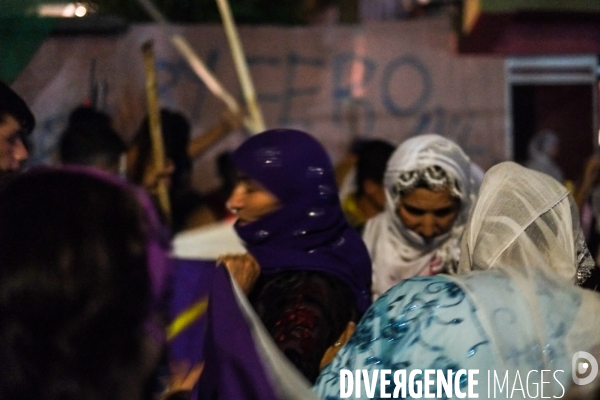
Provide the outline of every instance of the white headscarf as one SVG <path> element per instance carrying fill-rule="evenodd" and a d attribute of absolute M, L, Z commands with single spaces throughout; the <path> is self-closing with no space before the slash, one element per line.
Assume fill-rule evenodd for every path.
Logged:
<path fill-rule="evenodd" d="M 488 171 L 482 184 L 479 196 L 463 238 L 461 258 L 458 269 L 458 273 L 497 267 L 509 270 L 510 274 L 531 275 L 538 274 L 540 269 L 551 272 L 558 279 L 565 282 L 581 284 L 589 275 L 589 268 L 594 265 L 584 240 L 579 221 L 578 211 L 566 188 L 556 180 L 545 174 L 525 168 L 511 162 L 504 162 L 495 166 Z"/>
<path fill-rule="evenodd" d="M 384 177 L 384 183 L 386 190 L 386 207 L 384 211 L 367 222 L 363 236 L 373 262 L 373 281 L 372 288 L 374 299 L 400 281 L 414 276 L 430 274 L 430 268 L 452 272 L 458 261 L 460 253 L 459 240 L 476 196 L 481 178 L 481 170 L 470 162 L 469 158 L 456 143 L 437 134 L 427 134 L 406 140 L 400 145 L 389 160 Z M 401 196 L 397 186 L 410 185 L 401 178 L 403 174 L 414 171 L 422 171 L 433 166 L 441 167 L 455 182 L 456 187 L 450 188 L 455 196 L 460 197 L 460 211 L 451 230 L 447 233 L 439 236 L 429 243 L 414 232 L 407 229 L 396 214 Z"/>
<path fill-rule="evenodd" d="M 491 344 L 503 368 L 507 370 L 536 368 L 547 370 L 563 369 L 568 375 L 572 355 L 579 350 L 587 351 L 600 343 L 600 334 L 596 331 L 600 321 L 600 296 L 595 292 L 578 288 L 576 284 L 581 282 L 594 264 L 585 245 L 579 223 L 578 211 L 566 188 L 548 175 L 525 168 L 512 162 L 504 162 L 493 167 L 485 175 L 478 198 L 462 238 L 459 272 L 474 272 L 451 277 L 469 294 L 483 327 L 490 335 Z M 509 300 L 494 299 L 494 294 L 482 289 L 486 281 L 494 281 L 496 286 L 504 287 L 500 292 L 514 303 L 510 308 L 503 309 L 501 305 Z M 476 272 L 490 269 L 484 273 Z"/>
<path fill-rule="evenodd" d="M 552 150 L 559 144 L 559 139 L 557 135 L 553 130 L 545 129 L 536 134 L 531 140 L 528 147 L 529 157 L 526 164 L 526 167 L 546 174 L 551 176 L 559 182 L 563 182 L 563 174 L 559 166 L 555 163 L 551 157 Z"/>

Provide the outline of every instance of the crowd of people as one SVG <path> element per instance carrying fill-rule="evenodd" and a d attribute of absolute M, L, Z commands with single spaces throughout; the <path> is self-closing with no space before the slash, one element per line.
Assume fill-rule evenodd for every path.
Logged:
<path fill-rule="evenodd" d="M 524 398 L 541 391 L 543 397 L 596 398 L 596 382 L 578 388 L 582 372 L 573 358 L 581 352 L 599 354 L 600 334 L 598 249 L 599 157 L 593 156 L 573 197 L 557 176 L 506 161 L 493 166 L 485 174 L 454 141 L 434 133 L 413 137 L 395 146 L 379 139 L 354 143 L 351 174 L 341 178 L 324 147 L 309 133 L 291 129 L 272 129 L 248 138 L 238 148 L 219 157 L 224 185 L 212 195 L 213 203 L 191 187 L 192 160 L 238 125 L 240 117 L 231 116 L 198 138 L 190 138 L 190 126 L 181 114 L 168 110 L 161 111 L 166 161 L 164 171 L 153 168 L 148 120 L 143 122 L 133 142 L 126 144 L 112 128 L 108 115 L 86 107 L 74 109 L 60 144 L 60 166 L 24 168 L 28 157 L 28 140 L 36 121 L 25 102 L 8 86 L 0 83 L 0 400 L 127 399 L 331 399 L 345 398 L 386 397 L 420 398 L 423 392 L 462 398 L 467 391 L 488 399 L 497 388 L 489 373 L 508 379 L 509 385 L 493 398 Z M 235 221 L 233 226 L 247 253 L 225 254 L 213 261 L 208 302 L 199 302 L 181 318 L 172 319 L 168 303 L 181 289 L 173 278 L 176 259 L 170 252 L 173 233 L 228 217 Z M 185 364 L 170 364 L 168 342 L 172 332 L 203 314 L 205 321 L 202 335 L 188 339 L 205 357 Z M 157 207 L 156 187 L 168 185 L 170 216 Z M 550 155 L 555 142 L 548 133 L 533 147 Z M 352 188 L 345 193 L 338 188 L 344 181 Z M 438 380 L 429 377 L 426 371 L 438 371 Z M 479 371 L 477 381 L 465 371 Z"/>

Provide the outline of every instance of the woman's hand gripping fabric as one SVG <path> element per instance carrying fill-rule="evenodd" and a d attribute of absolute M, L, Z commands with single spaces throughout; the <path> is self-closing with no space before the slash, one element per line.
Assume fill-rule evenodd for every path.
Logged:
<path fill-rule="evenodd" d="M 218 258 L 217 261 L 217 265 L 222 265 L 226 267 L 233 278 L 244 292 L 244 293 L 249 294 L 260 274 L 260 266 L 254 257 L 250 253 L 245 254 L 225 255 Z"/>

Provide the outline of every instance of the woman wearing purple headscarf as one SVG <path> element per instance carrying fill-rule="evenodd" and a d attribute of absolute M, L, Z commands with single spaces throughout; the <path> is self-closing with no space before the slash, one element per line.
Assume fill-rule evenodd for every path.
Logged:
<path fill-rule="evenodd" d="M 333 167 L 325 150 L 313 137 L 301 131 L 279 129 L 264 132 L 247 140 L 232 155 L 232 161 L 239 173 L 239 179 L 227 204 L 238 217 L 235 228 L 250 254 L 260 267 L 260 276 L 252 288 L 247 290 L 254 308 L 282 352 L 313 382 L 318 375 L 320 362 L 326 350 L 333 345 L 351 321 L 356 320 L 370 304 L 371 265 L 368 253 L 359 235 L 349 226 L 340 206 Z M 229 256 L 220 259 L 230 270 L 251 265 L 247 257 Z M 249 286 L 243 279 L 242 286 Z"/>

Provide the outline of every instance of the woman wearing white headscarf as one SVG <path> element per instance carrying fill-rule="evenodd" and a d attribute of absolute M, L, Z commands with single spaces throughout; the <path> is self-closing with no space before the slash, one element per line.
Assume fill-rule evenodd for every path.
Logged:
<path fill-rule="evenodd" d="M 550 175 L 558 181 L 562 183 L 564 178 L 562 171 L 555 161 L 559 151 L 559 139 L 556 133 L 549 129 L 544 129 L 534 135 L 529 144 L 528 151 L 529 157 L 525 165 L 528 168 Z"/>
<path fill-rule="evenodd" d="M 460 274 L 413 278 L 400 283 L 380 297 L 366 313 L 353 335 L 331 364 L 323 370 L 317 382 L 316 390 L 322 398 L 335 399 L 340 397 L 340 370 L 366 369 L 372 377 L 374 371 L 406 369 L 407 378 L 411 371 L 431 369 L 447 371 L 479 370 L 475 392 L 482 398 L 520 398 L 537 397 L 544 386 L 542 397 L 562 397 L 572 383 L 572 359 L 577 351 L 588 351 L 600 343 L 600 297 L 597 293 L 576 287 L 585 280 L 593 263 L 582 238 L 577 211 L 565 187 L 548 176 L 506 161 L 490 169 L 482 183 L 480 194 L 461 242 Z M 435 375 L 430 392 L 437 393 Z M 459 382 L 466 393 L 467 378 Z M 499 388 L 506 375 L 508 384 L 503 389 Z M 422 373 L 416 379 L 422 385 L 424 381 Z M 499 385 L 495 385 L 494 376 L 499 378 Z M 551 371 L 542 376 L 541 370 Z"/>
<path fill-rule="evenodd" d="M 460 256 L 459 241 L 477 193 L 482 174 L 481 170 L 470 162 L 469 158 L 456 143 L 437 134 L 426 134 L 407 140 L 398 147 L 388 162 L 384 178 L 386 193 L 386 207 L 384 211 L 367 222 L 363 236 L 373 262 L 372 292 L 375 299 L 400 281 L 415 276 L 428 276 L 443 272 L 454 272 Z"/>

